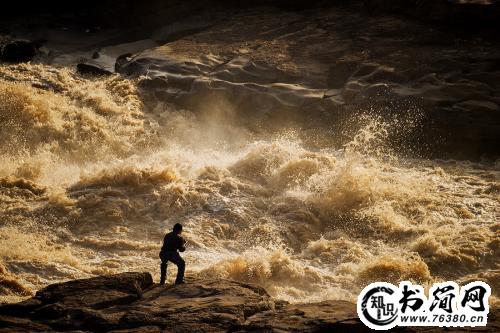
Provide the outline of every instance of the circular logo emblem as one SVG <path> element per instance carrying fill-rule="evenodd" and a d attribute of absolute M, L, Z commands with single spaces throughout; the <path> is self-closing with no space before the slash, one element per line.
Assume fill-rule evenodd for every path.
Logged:
<path fill-rule="evenodd" d="M 396 320 L 398 317 L 398 288 L 390 283 L 380 282 L 376 282 L 369 285 L 363 289 L 358 297 L 357 308 L 358 316 L 364 324 L 370 328 L 377 330 L 386 330 L 396 326 Z"/>

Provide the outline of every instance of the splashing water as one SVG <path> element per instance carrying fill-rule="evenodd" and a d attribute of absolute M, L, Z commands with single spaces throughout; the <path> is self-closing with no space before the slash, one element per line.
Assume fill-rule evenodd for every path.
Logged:
<path fill-rule="evenodd" d="M 312 301 L 328 299 L 354 299 L 365 284 L 377 280 L 393 282 L 411 280 L 426 285 L 438 280 L 453 279 L 460 283 L 475 279 L 487 280 L 493 291 L 499 290 L 498 245 L 500 187 L 498 166 L 467 162 L 398 158 L 392 149 L 387 159 L 385 136 L 390 129 L 380 118 L 367 123 L 342 150 L 306 147 L 292 132 L 257 137 L 232 123 L 223 103 L 213 106 L 214 113 L 196 114 L 157 103 L 153 106 L 142 101 L 135 82 L 115 77 L 97 80 L 83 79 L 66 70 L 37 65 L 0 66 L 0 164 L 0 301 L 15 301 L 50 283 L 98 274 L 135 270 L 151 271 L 158 280 L 158 253 L 164 233 L 178 222 L 184 223 L 189 250 L 185 253 L 188 274 L 228 278 L 262 284 L 274 296 L 291 301 Z"/>

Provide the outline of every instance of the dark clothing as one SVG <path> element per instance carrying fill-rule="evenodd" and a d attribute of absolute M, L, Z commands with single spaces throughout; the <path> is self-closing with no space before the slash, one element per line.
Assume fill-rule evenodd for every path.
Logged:
<path fill-rule="evenodd" d="M 185 265 L 184 261 L 177 251 L 184 252 L 186 247 L 184 247 L 185 241 L 178 233 L 171 232 L 165 235 L 163 245 L 160 254 L 161 264 L 160 268 L 161 272 L 160 284 L 164 284 L 166 279 L 167 269 L 167 265 L 169 261 L 177 265 L 178 269 L 177 277 L 175 283 L 182 283 L 184 278 Z"/>
<path fill-rule="evenodd" d="M 166 252 L 163 252 L 159 255 L 162 261 L 160 266 L 161 272 L 160 284 L 164 284 L 166 279 L 167 269 L 167 265 L 169 261 L 177 265 L 178 271 L 175 283 L 177 284 L 183 282 L 185 269 L 185 263 L 177 251 L 170 251 Z"/>
<path fill-rule="evenodd" d="M 185 242 L 185 241 L 179 234 L 172 232 L 165 234 L 163 245 L 161 251 L 162 252 L 175 251 L 179 250 L 180 252 L 184 252 L 185 250 L 184 246 Z"/>

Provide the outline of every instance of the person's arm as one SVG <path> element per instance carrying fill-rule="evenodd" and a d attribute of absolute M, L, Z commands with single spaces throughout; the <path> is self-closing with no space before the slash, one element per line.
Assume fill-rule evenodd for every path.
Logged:
<path fill-rule="evenodd" d="M 180 243 L 178 248 L 180 252 L 184 252 L 185 250 L 185 244 L 186 242 L 183 237 L 179 236 Z"/>
<path fill-rule="evenodd" d="M 165 249 L 166 239 L 166 234 L 163 239 L 161 250 L 163 251 L 164 247 Z"/>

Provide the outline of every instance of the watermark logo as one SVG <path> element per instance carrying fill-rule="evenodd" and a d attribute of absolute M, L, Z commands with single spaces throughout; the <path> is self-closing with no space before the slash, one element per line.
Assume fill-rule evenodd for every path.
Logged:
<path fill-rule="evenodd" d="M 385 282 L 378 282 L 372 283 L 363 289 L 358 297 L 357 310 L 360 319 L 368 327 L 375 330 L 387 330 L 397 326 L 432 326 L 447 327 L 486 326 L 489 309 L 488 300 L 491 294 L 491 287 L 484 282 L 478 281 L 472 282 L 460 288 L 455 282 L 436 283 L 430 289 L 427 297 L 422 286 L 413 284 L 407 281 L 403 281 L 398 286 Z"/>
<path fill-rule="evenodd" d="M 389 283 L 381 282 L 377 282 L 371 284 L 362 290 L 358 298 L 357 310 L 360 317 L 367 326 L 373 329 L 388 329 L 396 326 L 396 321 L 398 317 L 398 298 L 397 287 Z"/>

